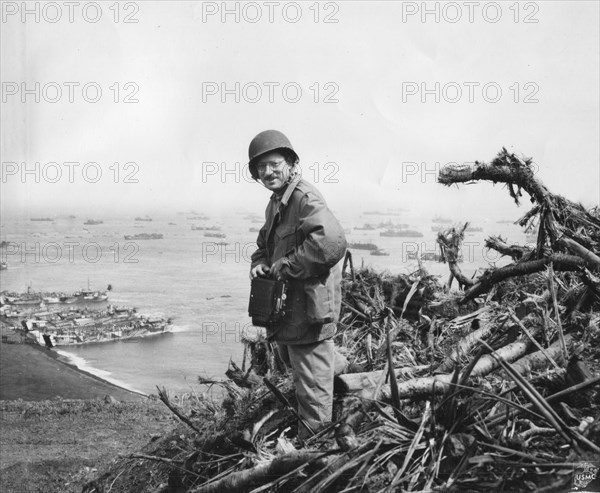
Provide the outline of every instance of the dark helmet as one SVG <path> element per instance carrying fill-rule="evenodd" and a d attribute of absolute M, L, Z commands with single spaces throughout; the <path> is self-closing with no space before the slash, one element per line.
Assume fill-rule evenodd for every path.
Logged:
<path fill-rule="evenodd" d="M 284 134 L 276 130 L 267 130 L 256 135 L 250 144 L 248 152 L 249 156 L 249 169 L 252 176 L 255 180 L 258 179 L 258 173 L 255 165 L 254 164 L 256 159 L 262 155 L 269 152 L 281 149 L 287 150 L 284 154 L 292 156 L 294 161 L 298 161 L 298 155 L 294 150 L 290 141 Z"/>

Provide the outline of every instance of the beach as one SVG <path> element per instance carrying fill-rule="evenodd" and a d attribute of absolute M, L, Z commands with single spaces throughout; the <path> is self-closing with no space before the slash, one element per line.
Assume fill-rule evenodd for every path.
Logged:
<path fill-rule="evenodd" d="M 65 362 L 61 360 L 55 351 L 41 346 L 27 343 L 21 343 L 20 338 L 11 330 L 3 328 L 2 335 L 7 337 L 7 342 L 3 341 L 0 347 L 0 400 L 12 400 L 21 399 L 25 401 L 39 401 L 58 398 L 67 399 L 88 399 L 103 398 L 108 395 L 119 401 L 140 401 L 146 399 L 145 395 L 122 388 Z"/>

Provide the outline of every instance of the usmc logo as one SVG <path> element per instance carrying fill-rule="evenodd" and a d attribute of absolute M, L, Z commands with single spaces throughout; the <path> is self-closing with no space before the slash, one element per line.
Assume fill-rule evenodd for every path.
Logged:
<path fill-rule="evenodd" d="M 597 478 L 599 468 L 595 466 L 591 463 L 583 463 L 576 466 L 573 478 L 573 483 L 576 488 L 584 488 L 591 482 Z"/>

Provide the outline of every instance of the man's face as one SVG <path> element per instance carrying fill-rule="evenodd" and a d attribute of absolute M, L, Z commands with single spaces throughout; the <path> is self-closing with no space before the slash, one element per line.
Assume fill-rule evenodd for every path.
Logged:
<path fill-rule="evenodd" d="M 256 163 L 258 174 L 260 180 L 266 188 L 274 192 L 278 192 L 283 187 L 290 175 L 291 166 L 287 163 L 282 155 L 278 152 L 271 152 L 260 156 Z"/>

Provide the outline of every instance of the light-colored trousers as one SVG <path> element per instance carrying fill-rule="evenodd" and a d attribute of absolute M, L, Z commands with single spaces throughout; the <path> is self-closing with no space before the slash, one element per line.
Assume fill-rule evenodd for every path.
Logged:
<path fill-rule="evenodd" d="M 333 386 L 335 363 L 335 356 L 334 343 L 332 338 L 314 343 L 298 345 L 287 345 L 278 343 L 277 347 L 283 361 L 292 368 L 293 379 L 295 386 L 298 405 L 297 411 L 300 417 L 316 432 L 322 427 L 330 423 L 332 419 L 333 397 Z M 312 434 L 299 422 L 298 436 L 302 439 L 308 438 Z"/>

